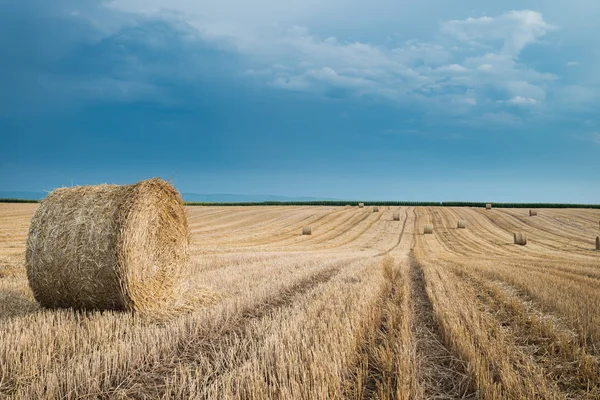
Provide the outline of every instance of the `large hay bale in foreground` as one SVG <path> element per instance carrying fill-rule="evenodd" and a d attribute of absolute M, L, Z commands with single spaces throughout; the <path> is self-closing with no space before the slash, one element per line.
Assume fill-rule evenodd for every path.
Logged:
<path fill-rule="evenodd" d="M 527 243 L 527 236 L 525 233 L 519 232 L 518 233 L 514 233 L 514 244 L 522 245 L 526 245 Z"/>
<path fill-rule="evenodd" d="M 310 226 L 304 226 L 302 230 L 302 235 L 312 235 L 312 227 Z"/>
<path fill-rule="evenodd" d="M 600 237 L 597 237 L 596 240 L 596 250 L 600 250 Z"/>
<path fill-rule="evenodd" d="M 364 208 L 364 203 L 359 203 L 358 207 L 359 205 L 359 208 Z"/>
<path fill-rule="evenodd" d="M 395 221 L 399 221 L 400 219 L 400 214 L 398 213 L 394 213 L 393 216 L 393 220 Z"/>
<path fill-rule="evenodd" d="M 490 203 L 486 204 L 486 210 L 491 210 L 492 208 L 492 204 L 488 204 Z"/>
<path fill-rule="evenodd" d="M 457 225 L 457 229 L 465 229 L 466 227 L 466 221 L 461 219 L 462 220 L 458 220 Z"/>
<path fill-rule="evenodd" d="M 433 224 L 425 224 L 424 227 L 424 234 L 432 234 L 433 232 Z"/>
<path fill-rule="evenodd" d="M 27 240 L 26 259 L 27 277 L 35 298 L 42 306 L 50 308 L 69 308 L 95 310 L 161 310 L 177 297 L 179 284 L 189 265 L 188 245 L 189 235 L 186 213 L 179 193 L 168 183 L 160 179 L 151 179 L 131 185 L 99 185 L 56 189 L 43 200 L 32 218 Z"/>
<path fill-rule="evenodd" d="M 373 208 L 373 212 L 379 212 L 379 207 L 378 206 L 374 206 Z"/>
<path fill-rule="evenodd" d="M 537 210 L 529 210 L 529 216 L 537 216 L 538 212 L 537 214 Z"/>

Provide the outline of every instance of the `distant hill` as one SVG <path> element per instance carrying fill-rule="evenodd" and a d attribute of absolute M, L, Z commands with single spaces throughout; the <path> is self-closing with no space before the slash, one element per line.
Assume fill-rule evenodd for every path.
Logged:
<path fill-rule="evenodd" d="M 322 201 L 320 200 L 339 200 L 334 198 L 312 197 L 292 197 L 269 195 L 218 194 L 210 194 L 182 193 L 183 201 L 190 202 L 258 202 L 270 201 L 293 202 Z M 40 200 L 46 197 L 47 193 L 43 192 L 11 191 L 0 191 L 0 199 L 13 199 L 36 200 Z"/>

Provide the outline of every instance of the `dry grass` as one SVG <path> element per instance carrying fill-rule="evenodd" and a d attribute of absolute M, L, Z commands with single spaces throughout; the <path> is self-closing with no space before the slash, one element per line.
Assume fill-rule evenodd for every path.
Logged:
<path fill-rule="evenodd" d="M 600 399 L 600 257 L 589 238 L 597 236 L 598 210 L 547 210 L 536 218 L 529 218 L 520 210 L 497 210 L 491 214 L 479 209 L 380 207 L 380 213 L 367 213 L 344 207 L 186 207 L 191 234 L 191 273 L 186 282 L 191 293 L 214 292 L 219 296 L 169 320 L 157 321 L 144 315 L 105 311 L 41 310 L 29 289 L 24 266 L 27 230 L 37 204 L 0 204 L 0 399 L 66 398 L 325 399 Z M 525 231 L 532 240 L 528 246 L 512 246 L 511 233 Z M 419 229 L 426 222 L 436 226 L 436 235 L 421 235 Z M 309 239 L 297 234 L 308 225 L 320 232 Z M 454 229 L 457 219 L 469 220 L 469 229 Z"/>

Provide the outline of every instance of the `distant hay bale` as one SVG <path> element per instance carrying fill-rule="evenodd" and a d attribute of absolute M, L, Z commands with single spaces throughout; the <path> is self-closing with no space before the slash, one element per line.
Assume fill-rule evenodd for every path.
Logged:
<path fill-rule="evenodd" d="M 400 219 L 400 214 L 398 213 L 394 213 L 393 216 L 393 220 L 395 221 L 399 221 Z"/>
<path fill-rule="evenodd" d="M 488 204 L 490 203 L 486 204 L 486 210 L 491 210 L 492 208 L 492 204 Z"/>
<path fill-rule="evenodd" d="M 373 208 L 373 212 L 379 212 L 379 207 L 378 206 L 374 206 Z"/>
<path fill-rule="evenodd" d="M 535 210 L 529 210 L 529 216 L 537 216 L 537 211 Z"/>
<path fill-rule="evenodd" d="M 117 310 L 140 311 L 163 310 L 178 299 L 181 281 L 189 267 L 188 245 L 189 241 L 188 223 L 183 202 L 178 192 L 168 183 L 160 179 L 151 179 L 131 185 L 110 185 L 82 186 L 56 189 L 43 200 L 32 218 L 27 239 L 26 258 L 27 277 L 35 298 L 42 306 L 49 308 L 69 308 L 93 310 Z"/>
<path fill-rule="evenodd" d="M 364 203 L 359 203 L 358 207 L 359 205 L 359 208 L 364 208 Z"/>
<path fill-rule="evenodd" d="M 424 234 L 433 234 L 433 224 L 425 224 L 424 227 Z"/>
<path fill-rule="evenodd" d="M 514 233 L 514 244 L 522 245 L 526 245 L 527 243 L 527 236 L 525 233 L 519 232 L 518 233 Z"/>
<path fill-rule="evenodd" d="M 312 227 L 310 226 L 304 226 L 302 230 L 302 235 L 312 235 Z"/>
<path fill-rule="evenodd" d="M 600 236 L 598 237 L 596 237 L 596 250 L 600 250 Z"/>
<path fill-rule="evenodd" d="M 466 221 L 461 219 L 462 220 L 458 220 L 457 225 L 457 229 L 465 229 L 466 227 Z"/>

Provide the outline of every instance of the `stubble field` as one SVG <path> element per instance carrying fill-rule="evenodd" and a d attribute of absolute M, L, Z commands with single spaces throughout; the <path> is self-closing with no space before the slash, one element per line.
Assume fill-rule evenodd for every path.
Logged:
<path fill-rule="evenodd" d="M 191 232 L 192 273 L 188 284 L 209 295 L 194 311 L 161 321 L 124 313 L 84 313 L 40 309 L 30 293 L 23 265 L 27 230 L 36 204 L 0 204 L 0 398 L 31 399 L 179 398 L 218 399 L 600 399 L 600 251 L 594 251 L 594 240 L 599 233 L 600 210 L 540 209 L 538 216 L 529 217 L 527 210 L 424 207 L 380 207 L 377 213 L 370 207 L 187 207 Z M 529 243 L 525 246 L 513 245 L 513 232 L 527 232 Z M 434 223 L 434 234 L 423 235 L 424 223 Z M 312 225 L 313 235 L 301 236 L 302 226 Z M 466 229 L 456 229 L 457 219 L 466 219 Z M 393 221 L 393 213 L 400 213 L 400 221 Z"/>

